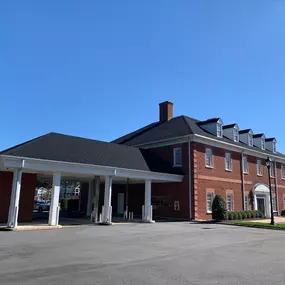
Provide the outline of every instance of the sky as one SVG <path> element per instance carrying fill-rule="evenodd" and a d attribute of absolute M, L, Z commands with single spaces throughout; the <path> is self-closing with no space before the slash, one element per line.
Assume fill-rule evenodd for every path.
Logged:
<path fill-rule="evenodd" d="M 158 103 L 167 100 L 174 102 L 174 116 L 185 115 L 201 120 L 219 116 L 225 124 L 238 123 L 241 129 L 250 128 L 256 133 L 264 133 L 268 137 L 277 137 L 277 150 L 285 153 L 285 55 L 285 1 L 281 0 L 128 0 L 82 0 L 16 1 L 2 0 L 0 4 L 0 105 L 1 114 L 0 133 L 0 150 L 50 132 L 57 132 L 100 140 L 109 141 L 158 120 Z"/>

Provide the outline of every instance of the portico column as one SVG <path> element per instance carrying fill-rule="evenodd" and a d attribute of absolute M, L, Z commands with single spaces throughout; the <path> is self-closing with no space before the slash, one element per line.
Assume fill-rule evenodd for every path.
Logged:
<path fill-rule="evenodd" d="M 91 215 L 91 222 L 98 222 L 98 212 L 99 204 L 100 186 L 100 176 L 95 176 L 93 180 L 92 181 L 92 203 L 93 207 Z"/>
<path fill-rule="evenodd" d="M 111 224 L 111 220 L 112 210 L 111 205 L 112 187 L 112 176 L 106 176 L 105 179 L 105 186 L 104 203 L 103 221 L 103 224 Z"/>
<path fill-rule="evenodd" d="M 88 198 L 87 205 L 86 216 L 91 216 L 92 208 L 92 202 L 93 190 L 93 186 L 94 182 L 93 180 L 89 182 L 88 193 Z"/>
<path fill-rule="evenodd" d="M 149 222 L 153 222 L 152 219 L 152 213 L 151 196 L 151 180 L 146 180 L 145 183 L 145 200 L 144 207 L 145 205 L 144 214 L 145 214 L 144 221 Z"/>
<path fill-rule="evenodd" d="M 21 169 L 17 169 L 14 171 L 13 178 L 13 182 L 12 187 L 10 204 L 8 218 L 8 222 L 7 226 L 11 228 L 16 228 L 18 224 L 19 201 L 20 199 L 21 182 L 22 176 L 22 171 Z"/>
<path fill-rule="evenodd" d="M 61 181 L 61 174 L 59 173 L 54 173 L 53 176 L 53 181 L 51 197 L 51 204 L 49 214 L 49 224 L 50 226 L 54 226 L 58 225 L 59 217 L 59 200 Z"/>

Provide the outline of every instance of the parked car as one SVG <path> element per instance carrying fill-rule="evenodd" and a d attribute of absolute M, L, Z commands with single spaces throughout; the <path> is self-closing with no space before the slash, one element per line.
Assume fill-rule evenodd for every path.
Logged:
<path fill-rule="evenodd" d="M 41 201 L 34 201 L 34 210 L 37 210 L 38 212 L 49 211 L 50 207 L 50 203 Z"/>

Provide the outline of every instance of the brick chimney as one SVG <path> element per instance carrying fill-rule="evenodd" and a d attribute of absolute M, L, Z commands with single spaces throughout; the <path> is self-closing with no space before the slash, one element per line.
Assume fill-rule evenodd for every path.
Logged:
<path fill-rule="evenodd" d="M 160 113 L 159 111 L 159 118 L 160 122 L 165 122 L 173 118 L 173 103 L 168 101 L 166 101 L 159 104 Z"/>

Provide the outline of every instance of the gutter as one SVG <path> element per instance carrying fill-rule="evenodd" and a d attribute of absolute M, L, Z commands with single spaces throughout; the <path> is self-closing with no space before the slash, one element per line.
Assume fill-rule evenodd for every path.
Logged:
<path fill-rule="evenodd" d="M 278 194 L 278 190 L 277 175 L 277 165 L 276 161 L 274 161 L 274 165 L 275 179 L 274 178 L 275 184 L 275 192 L 276 198 L 275 196 L 276 207 L 277 213 L 279 216 L 279 204 L 278 199 L 279 201 L 278 196 L 279 198 Z"/>
<path fill-rule="evenodd" d="M 192 171 L 191 167 L 192 163 L 191 156 L 191 150 L 190 137 L 188 140 L 188 179 L 189 177 L 188 181 L 189 185 L 188 184 L 189 190 L 189 217 L 191 221 L 192 219 Z"/>
<path fill-rule="evenodd" d="M 243 207 L 243 210 L 245 210 L 245 186 L 244 171 L 244 152 L 242 152 L 241 157 L 241 170 L 242 190 Z"/>

